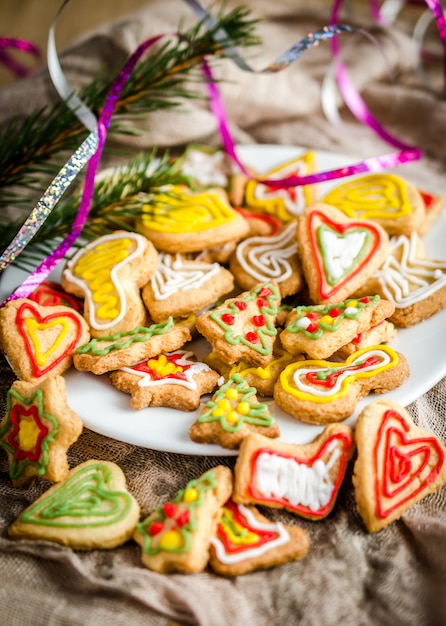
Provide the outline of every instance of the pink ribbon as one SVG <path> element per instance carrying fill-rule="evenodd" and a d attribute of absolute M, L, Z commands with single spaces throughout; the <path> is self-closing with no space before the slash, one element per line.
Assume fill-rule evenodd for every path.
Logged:
<path fill-rule="evenodd" d="M 28 75 L 31 70 L 29 68 L 15 60 L 11 54 L 7 50 L 8 48 L 27 53 L 38 59 L 41 57 L 40 49 L 35 45 L 25 40 L 14 38 L 0 37 L 0 62 L 12 73 L 19 77 L 24 77 Z"/>

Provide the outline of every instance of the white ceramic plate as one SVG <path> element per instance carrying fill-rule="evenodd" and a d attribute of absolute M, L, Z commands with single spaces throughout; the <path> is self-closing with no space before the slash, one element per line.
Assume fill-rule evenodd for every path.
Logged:
<path fill-rule="evenodd" d="M 196 444 L 189 439 L 188 430 L 200 411 L 188 413 L 165 408 L 149 408 L 138 411 L 129 408 L 129 396 L 117 390 L 109 384 L 106 375 L 99 377 L 73 369 L 65 374 L 69 406 L 82 418 L 86 428 L 121 441 L 157 450 L 187 454 L 225 456 L 237 454 L 215 445 Z M 407 406 L 432 387 L 446 375 L 446 309 L 413 328 L 401 329 L 391 343 L 392 347 L 407 357 L 411 371 L 410 378 L 399 388 L 385 395 L 402 405 Z M 240 158 L 246 165 L 254 167 L 260 172 L 265 171 L 306 151 L 301 148 L 282 146 L 257 145 L 239 147 L 238 152 Z M 287 414 L 270 402 L 270 407 L 280 427 L 282 440 L 293 443 L 308 444 L 323 428 L 304 424 Z M 443 214 L 424 240 L 427 255 L 432 258 L 445 259 L 446 214 Z M 4 274 L 0 283 L 0 296 L 2 302 L 21 282 L 26 275 L 15 268 L 9 268 Z M 331 169 L 355 162 L 354 159 L 332 154 L 317 152 L 318 170 Z M 354 414 L 345 422 L 353 425 L 360 410 L 375 398 L 372 394 L 360 401 Z M 210 348 L 203 339 L 193 343 L 198 357 Z M 318 186 L 318 195 L 323 196 L 329 188 L 339 183 L 335 181 Z M 57 280 L 58 270 L 50 278 Z M 404 176 L 404 168 L 399 168 L 399 174 Z"/>

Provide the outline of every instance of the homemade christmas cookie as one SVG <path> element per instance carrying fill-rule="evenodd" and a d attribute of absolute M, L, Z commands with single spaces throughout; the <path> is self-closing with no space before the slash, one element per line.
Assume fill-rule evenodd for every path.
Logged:
<path fill-rule="evenodd" d="M 147 313 L 140 295 L 140 288 L 146 284 L 156 269 L 158 254 L 151 242 L 140 234 L 124 231 L 117 231 L 98 238 L 79 250 L 68 262 L 62 274 L 62 286 L 66 291 L 84 299 L 85 303 L 84 315 L 90 327 L 91 336 L 97 337 L 123 331 L 131 330 L 137 326 L 146 325 Z"/>
<path fill-rule="evenodd" d="M 173 253 L 198 252 L 204 249 L 218 246 L 231 242 L 237 242 L 249 234 L 249 228 L 244 218 L 231 207 L 229 203 L 224 201 L 219 193 L 212 191 L 193 193 L 180 188 L 172 188 L 157 195 L 152 204 L 137 225 L 139 231 L 145 234 L 154 244 L 158 250 Z"/>
<path fill-rule="evenodd" d="M 223 360 L 231 365 L 241 359 L 250 364 L 265 367 L 273 358 L 273 348 L 277 333 L 275 322 L 281 298 L 278 287 L 274 281 L 258 285 L 250 291 L 245 292 L 234 298 L 227 299 L 222 305 L 204 313 L 197 317 L 196 324 L 197 329 L 210 343 L 214 352 Z"/>
<path fill-rule="evenodd" d="M 33 293 L 28 296 L 30 300 L 46 306 L 53 306 L 62 305 L 71 307 L 82 314 L 83 310 L 83 300 L 68 293 L 63 289 L 59 283 L 52 281 L 42 281 Z"/>
<path fill-rule="evenodd" d="M 422 242 L 418 235 L 414 233 L 409 237 L 402 236 L 391 239 L 388 256 L 382 265 L 367 282 L 363 289 L 372 289 L 394 304 L 396 310 L 388 319 L 398 327 L 410 327 L 430 317 L 441 310 L 446 306 L 446 261 L 427 258 L 424 254 Z"/>
<path fill-rule="evenodd" d="M 219 574 L 227 576 L 236 576 L 259 570 L 265 569 L 302 558 L 307 554 L 310 543 L 308 533 L 303 529 L 297 526 L 285 525 L 280 522 L 271 522 L 254 507 L 235 503 L 230 499 L 224 506 L 215 536 L 211 538 L 210 557 L 209 564 L 213 571 Z"/>
<path fill-rule="evenodd" d="M 190 328 L 185 324 L 176 324 L 170 316 L 164 323 L 153 324 L 148 327 L 137 327 L 130 331 L 125 331 L 111 335 L 91 339 L 88 343 L 78 347 L 73 356 L 73 365 L 80 371 L 89 371 L 97 375 L 139 362 L 144 359 L 156 356 L 162 352 L 170 352 L 180 348 L 191 339 Z"/>
<path fill-rule="evenodd" d="M 267 282 L 273 280 L 278 284 L 282 298 L 297 292 L 303 287 L 303 278 L 297 249 L 296 232 L 296 223 L 294 219 L 276 235 L 250 237 L 239 243 L 230 260 L 230 269 L 234 276 L 238 285 L 243 289 L 250 289 L 259 283 Z"/>
<path fill-rule="evenodd" d="M 385 230 L 375 222 L 348 217 L 338 209 L 326 204 L 319 203 L 307 208 L 298 218 L 297 237 L 303 272 L 308 286 L 309 296 L 312 303 L 323 304 L 340 302 L 353 295 L 382 264 L 387 256 L 389 238 Z"/>
<path fill-rule="evenodd" d="M 197 479 L 192 480 L 177 495 L 174 499 L 156 508 L 155 511 L 138 524 L 133 538 L 142 547 L 142 562 L 147 568 L 162 573 L 177 572 L 198 573 L 204 570 L 208 563 L 211 538 L 215 535 L 217 524 L 220 518 L 222 507 L 231 495 L 233 481 L 231 469 L 224 466 L 216 466 Z"/>
<path fill-rule="evenodd" d="M 89 328 L 84 318 L 72 308 L 61 305 L 55 306 L 44 306 L 28 299 L 21 298 L 7 302 L 0 310 L 0 323 L 1 345 L 7 359 L 13 371 L 19 379 L 35 383 L 47 377 L 63 374 L 72 364 L 73 354 L 77 347 L 87 342 L 90 338 Z"/>
<path fill-rule="evenodd" d="M 306 353 L 311 359 L 324 359 L 333 355 L 340 347 L 353 340 L 356 336 L 389 317 L 394 312 L 395 308 L 391 302 L 382 299 L 377 295 L 354 299 L 350 299 L 334 304 L 307 306 L 299 306 L 292 310 L 288 316 L 285 328 L 280 335 L 280 339 L 285 349 L 292 354 Z"/>
<path fill-rule="evenodd" d="M 280 375 L 274 389 L 274 400 L 278 406 L 300 420 L 315 424 L 324 424 L 341 421 L 352 415 L 359 400 L 371 392 L 384 393 L 400 386 L 409 376 L 409 366 L 405 357 L 386 345 L 376 345 L 357 351 L 350 355 L 344 363 L 319 360 L 300 361 L 287 366 Z"/>
<path fill-rule="evenodd" d="M 433 224 L 442 213 L 446 205 L 446 197 L 439 195 L 429 193 L 420 189 L 418 190 L 422 197 L 424 204 L 424 218 L 421 222 L 417 230 L 418 236 L 424 236 L 429 230 Z"/>
<path fill-rule="evenodd" d="M 192 440 L 198 443 L 215 443 L 225 448 L 237 449 L 245 436 L 251 432 L 259 432 L 267 437 L 278 437 L 280 433 L 279 428 L 269 410 L 268 405 L 258 402 L 256 395 L 256 389 L 248 385 L 245 379 L 238 374 L 233 374 L 228 381 L 221 386 L 214 394 L 212 398 L 203 405 L 199 416 L 189 429 L 189 435 Z"/>
<path fill-rule="evenodd" d="M 348 343 L 344 345 L 335 352 L 333 356 L 340 359 L 345 359 L 356 351 L 375 345 L 387 343 L 396 335 L 397 330 L 393 323 L 386 320 L 384 320 L 370 327 L 370 328 L 358 334 Z"/>
<path fill-rule="evenodd" d="M 67 459 L 67 450 L 79 437 L 83 428 L 82 419 L 67 405 L 64 377 L 54 376 L 34 384 L 23 381 L 15 381 L 9 390 L 7 396 L 6 413 L 0 425 L 0 446 L 6 451 L 9 461 L 9 474 L 14 485 L 18 487 L 27 486 L 38 477 L 54 482 L 59 482 L 65 478 L 69 470 Z"/>
<path fill-rule="evenodd" d="M 231 171 L 231 162 L 229 157 L 225 151 L 211 146 L 196 144 L 190 144 L 181 156 L 176 160 L 175 165 L 188 180 L 190 187 L 194 189 L 203 189 L 215 187 L 225 189 L 229 186 Z"/>
<path fill-rule="evenodd" d="M 423 498 L 439 489 L 446 481 L 446 448 L 438 437 L 415 424 L 406 410 L 393 401 L 383 399 L 368 405 L 361 413 L 356 423 L 355 436 L 358 452 L 354 467 L 353 481 L 358 509 L 369 532 L 376 532 L 402 516 L 406 510 Z"/>
<path fill-rule="evenodd" d="M 340 184 L 330 191 L 322 198 L 322 202 L 334 206 L 351 218 L 367 219 L 375 221 L 383 227 L 389 235 L 411 234 L 419 229 L 425 218 L 424 200 L 417 188 L 403 178 L 394 174 L 382 173 L 356 177 Z"/>
<path fill-rule="evenodd" d="M 104 549 L 112 549 L 126 542 L 132 536 L 140 515 L 140 509 L 136 500 L 127 490 L 125 477 L 119 466 L 111 462 L 95 460 L 90 460 L 73 468 L 62 482 L 53 486 L 25 510 L 9 528 L 9 536 L 15 539 L 48 540 L 79 550 Z"/>
<path fill-rule="evenodd" d="M 344 478 L 348 462 L 354 451 L 353 431 L 348 425 L 332 424 L 325 427 L 323 431 L 309 444 L 301 445 L 286 443 L 279 440 L 271 440 L 258 434 L 251 434 L 243 440 L 235 467 L 233 500 L 238 503 L 247 504 L 251 503 L 276 508 L 284 508 L 302 517 L 314 520 L 324 519 L 333 509 L 341 485 Z"/>
<path fill-rule="evenodd" d="M 189 351 L 179 350 L 169 353 L 162 353 L 129 366 L 110 373 L 110 381 L 118 390 L 131 395 L 130 407 L 137 410 L 151 406 L 163 406 L 185 411 L 191 411 L 199 408 L 201 396 L 214 390 L 219 380 L 219 374 L 211 369 L 208 365 L 191 359 L 193 353 Z"/>
<path fill-rule="evenodd" d="M 300 214 L 305 206 L 311 204 L 315 199 L 315 190 L 313 185 L 298 187 L 277 187 L 262 183 L 259 176 L 247 181 L 245 189 L 245 202 L 246 206 L 274 215 L 284 222 L 288 222 Z M 308 152 L 280 164 L 261 175 L 264 180 L 274 180 L 281 179 L 291 176 L 304 176 L 313 172 L 315 168 L 315 156 L 313 152 Z"/>
<path fill-rule="evenodd" d="M 213 305 L 218 299 L 232 291 L 234 284 L 234 278 L 232 273 L 217 263 L 207 263 L 189 259 L 180 254 L 173 255 L 166 253 L 160 253 L 157 268 L 151 279 L 142 289 L 142 297 L 152 319 L 157 323 L 166 320 L 170 315 L 176 318 L 186 317 L 192 313 L 197 313 L 208 306 Z"/>

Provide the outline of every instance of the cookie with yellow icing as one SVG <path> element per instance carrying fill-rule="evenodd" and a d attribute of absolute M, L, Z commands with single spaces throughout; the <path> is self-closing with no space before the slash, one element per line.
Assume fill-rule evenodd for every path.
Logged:
<path fill-rule="evenodd" d="M 50 541 L 79 550 L 104 549 L 112 549 L 123 544 L 131 538 L 140 516 L 140 508 L 136 500 L 128 491 L 124 474 L 118 465 L 109 461 L 90 460 L 72 469 L 63 481 L 53 486 L 21 513 L 8 529 L 9 536 L 15 539 L 42 540 Z"/>
<path fill-rule="evenodd" d="M 244 437 L 251 432 L 259 432 L 267 437 L 278 437 L 280 433 L 279 427 L 270 412 L 268 405 L 257 400 L 256 389 L 252 387 L 238 374 L 233 374 L 228 381 L 224 383 L 202 407 L 199 415 L 188 431 L 190 438 L 198 444 L 216 443 L 224 448 L 237 449 Z"/>
<path fill-rule="evenodd" d="M 209 564 L 213 571 L 224 576 L 238 576 L 254 571 L 267 569 L 281 564 L 304 558 L 308 552 L 310 544 L 309 534 L 302 528 L 295 525 L 286 525 L 279 522 L 272 522 L 255 507 L 242 504 L 236 504 L 231 499 L 224 505 L 216 533 L 211 539 L 210 558 Z"/>
<path fill-rule="evenodd" d="M 148 281 L 156 269 L 158 258 L 158 254 L 153 244 L 140 234 L 126 231 L 116 231 L 110 234 L 99 237 L 82 248 L 68 261 L 62 275 L 62 286 L 66 291 L 84 299 L 84 315 L 90 327 L 91 336 L 98 337 L 132 329 L 138 326 L 145 326 L 147 319 L 147 312 L 141 298 L 140 290 Z"/>
<path fill-rule="evenodd" d="M 398 175 L 387 173 L 372 174 L 355 177 L 338 185 L 324 196 L 321 201 L 337 208 L 349 217 L 376 221 L 384 228 L 389 235 L 409 235 L 419 229 L 425 218 L 424 201 L 418 189 L 408 181 Z"/>
<path fill-rule="evenodd" d="M 348 426 L 341 424 L 330 424 L 309 444 L 296 444 L 286 443 L 278 439 L 272 440 L 257 434 L 251 434 L 243 440 L 235 466 L 233 500 L 242 504 L 255 504 L 275 508 L 283 508 L 299 516 L 316 521 L 325 518 L 333 509 L 341 485 L 344 479 L 348 463 L 354 452 L 353 430 Z"/>
<path fill-rule="evenodd" d="M 0 310 L 0 329 L 2 349 L 13 371 L 19 379 L 35 383 L 48 377 L 63 374 L 72 365 L 74 353 L 77 347 L 87 342 L 90 338 L 89 327 L 83 316 L 72 308 L 63 305 L 51 306 L 44 306 L 25 298 L 19 298 L 8 302 Z"/>
<path fill-rule="evenodd" d="M 274 389 L 274 400 L 278 406 L 299 420 L 314 424 L 325 424 L 342 421 L 354 413 L 358 401 L 373 391 L 381 394 L 401 386 L 410 374 L 409 365 L 403 354 L 397 352 L 387 345 L 376 345 L 354 352 L 342 363 L 333 361 L 317 360 L 300 361 L 287 366 L 280 375 Z"/>
<path fill-rule="evenodd" d="M 60 376 L 53 376 L 34 384 L 23 381 L 15 381 L 7 393 L 6 413 L 0 425 L 0 447 L 6 451 L 9 461 L 9 475 L 14 485 L 18 487 L 27 486 L 37 478 L 58 482 L 65 478 L 69 470 L 67 458 L 67 452 L 70 447 L 79 437 L 83 428 L 82 420 L 67 404 L 64 378 Z"/>
<path fill-rule="evenodd" d="M 411 507 L 422 499 L 436 491 L 446 483 L 446 448 L 440 439 L 432 433 L 416 425 L 407 411 L 393 401 L 382 399 L 368 405 L 360 414 L 356 423 L 355 436 L 358 452 L 354 467 L 353 481 L 358 509 L 366 527 L 369 532 L 377 532 L 399 518 Z"/>
<path fill-rule="evenodd" d="M 138 524 L 133 536 L 135 540 L 141 547 L 142 563 L 148 568 L 160 573 L 182 572 L 187 573 L 198 573 L 203 571 L 208 564 L 211 539 L 215 534 L 222 507 L 231 495 L 233 482 L 232 473 L 229 468 L 221 465 L 209 470 L 198 478 L 190 481 L 172 500 L 165 502 Z"/>

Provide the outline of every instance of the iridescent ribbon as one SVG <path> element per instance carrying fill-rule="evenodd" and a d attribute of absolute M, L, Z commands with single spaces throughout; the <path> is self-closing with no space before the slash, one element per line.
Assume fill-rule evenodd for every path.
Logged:
<path fill-rule="evenodd" d="M 39 59 L 41 55 L 39 48 L 34 44 L 28 41 L 16 38 L 0 37 L 0 62 L 12 73 L 19 77 L 24 77 L 28 75 L 31 70 L 27 67 L 16 60 L 7 50 L 12 49 L 30 54 L 37 59 Z"/>

